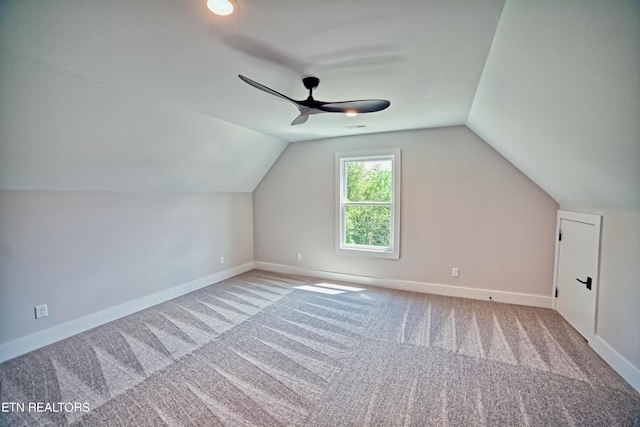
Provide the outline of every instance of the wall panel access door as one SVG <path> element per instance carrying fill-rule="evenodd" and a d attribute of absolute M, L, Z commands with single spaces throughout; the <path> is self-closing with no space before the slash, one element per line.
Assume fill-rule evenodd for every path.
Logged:
<path fill-rule="evenodd" d="M 588 342 L 595 336 L 597 305 L 599 254 L 600 240 L 601 216 L 567 211 L 558 211 L 558 239 L 556 249 L 555 288 L 556 293 L 555 308 Z"/>

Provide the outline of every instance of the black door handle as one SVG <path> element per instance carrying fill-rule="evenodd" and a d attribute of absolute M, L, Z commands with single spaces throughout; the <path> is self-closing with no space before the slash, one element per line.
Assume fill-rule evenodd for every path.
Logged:
<path fill-rule="evenodd" d="M 592 288 L 592 278 L 588 276 L 586 281 L 583 281 L 578 278 L 576 280 L 581 283 L 586 285 L 586 288 L 589 290 L 593 289 Z"/>

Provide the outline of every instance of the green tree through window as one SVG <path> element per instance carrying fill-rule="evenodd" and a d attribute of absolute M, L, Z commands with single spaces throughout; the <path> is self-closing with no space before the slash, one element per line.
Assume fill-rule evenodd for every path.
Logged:
<path fill-rule="evenodd" d="M 393 186 L 392 160 L 374 160 L 372 161 L 345 161 L 346 177 L 346 194 L 344 206 L 345 224 L 345 244 L 350 245 L 358 245 L 382 247 L 391 247 L 391 225 Z"/>

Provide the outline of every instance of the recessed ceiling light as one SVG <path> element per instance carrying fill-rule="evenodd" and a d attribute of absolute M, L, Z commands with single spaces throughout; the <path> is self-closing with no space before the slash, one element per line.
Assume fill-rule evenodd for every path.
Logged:
<path fill-rule="evenodd" d="M 355 111 L 347 111 L 346 114 L 348 117 L 354 117 L 358 115 L 359 114 Z"/>
<path fill-rule="evenodd" d="M 227 16 L 233 13 L 234 9 L 234 5 L 231 0 L 207 0 L 207 6 L 209 10 L 218 15 Z"/>

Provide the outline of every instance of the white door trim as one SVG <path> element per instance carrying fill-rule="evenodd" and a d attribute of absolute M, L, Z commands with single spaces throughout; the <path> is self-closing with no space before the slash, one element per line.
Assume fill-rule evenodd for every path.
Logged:
<path fill-rule="evenodd" d="M 556 311 L 556 300 L 555 296 L 557 291 L 559 267 L 560 246 L 561 220 L 568 220 L 589 224 L 595 227 L 597 239 L 597 253 L 595 258 L 597 261 L 594 270 L 593 284 L 596 292 L 595 299 L 596 305 L 594 315 L 594 328 L 589 337 L 584 337 L 590 342 L 596 336 L 597 332 L 598 304 L 599 296 L 599 270 L 600 258 L 601 230 L 602 216 L 597 214 L 593 214 L 570 211 L 559 210 L 557 214 L 556 237 L 553 288 L 553 299 L 552 308 Z"/>

